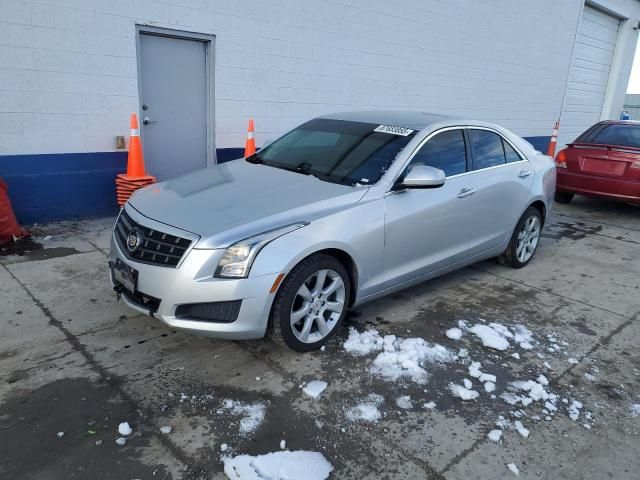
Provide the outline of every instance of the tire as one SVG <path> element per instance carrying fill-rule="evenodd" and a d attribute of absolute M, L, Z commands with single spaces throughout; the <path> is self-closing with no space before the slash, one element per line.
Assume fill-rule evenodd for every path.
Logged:
<path fill-rule="evenodd" d="M 571 202 L 575 194 L 567 192 L 557 191 L 556 190 L 554 198 L 556 202 L 560 203 L 567 204 Z"/>
<path fill-rule="evenodd" d="M 284 280 L 276 295 L 271 312 L 269 335 L 277 344 L 284 345 L 298 352 L 314 351 L 324 345 L 339 329 L 348 310 L 351 288 L 350 278 L 344 266 L 334 257 L 324 254 L 318 254 L 307 258 L 294 267 Z M 319 280 L 323 282 L 320 289 L 318 285 Z"/>
<path fill-rule="evenodd" d="M 542 226 L 542 218 L 539 210 L 533 207 L 529 207 L 524 213 L 518 222 L 513 233 L 506 251 L 497 259 L 499 263 L 510 266 L 513 268 L 521 268 L 527 265 L 533 257 L 539 243 Z M 520 250 L 520 242 L 524 242 L 522 247 L 525 251 Z"/>

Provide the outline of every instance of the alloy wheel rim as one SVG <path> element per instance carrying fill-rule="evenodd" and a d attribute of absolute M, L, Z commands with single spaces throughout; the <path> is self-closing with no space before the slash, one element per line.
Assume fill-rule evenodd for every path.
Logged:
<path fill-rule="evenodd" d="M 290 315 L 290 322 L 293 333 L 298 340 L 304 343 L 314 343 L 327 337 L 335 327 L 345 307 L 346 289 L 341 276 L 335 271 L 331 269 L 321 269 L 311 275 L 302 283 L 293 299 Z"/>
<path fill-rule="evenodd" d="M 518 234 L 516 248 L 516 256 L 521 263 L 524 263 L 531 259 L 538 245 L 540 236 L 540 221 L 538 217 L 532 214 L 524 223 L 519 233 Z"/>

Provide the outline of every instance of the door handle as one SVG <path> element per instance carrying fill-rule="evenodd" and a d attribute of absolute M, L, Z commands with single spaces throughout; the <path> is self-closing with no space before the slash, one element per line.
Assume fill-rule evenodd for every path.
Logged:
<path fill-rule="evenodd" d="M 531 175 L 532 173 L 532 171 L 528 170 L 522 170 L 518 173 L 518 177 L 523 178 L 525 178 Z"/>
<path fill-rule="evenodd" d="M 145 116 L 142 123 L 145 125 L 147 125 L 151 123 L 155 123 L 155 121 L 151 120 L 149 117 Z"/>
<path fill-rule="evenodd" d="M 471 188 L 464 188 L 458 193 L 457 197 L 460 198 L 464 198 L 468 197 L 472 195 L 476 192 L 476 190 Z"/>

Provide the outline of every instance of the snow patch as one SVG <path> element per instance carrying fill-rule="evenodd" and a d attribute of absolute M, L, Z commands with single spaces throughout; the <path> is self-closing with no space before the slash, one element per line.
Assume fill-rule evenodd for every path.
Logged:
<path fill-rule="evenodd" d="M 478 337 L 482 342 L 483 346 L 502 351 L 507 349 L 510 345 L 504 336 L 490 326 L 479 324 L 475 324 L 469 331 Z"/>
<path fill-rule="evenodd" d="M 290 479 L 325 480 L 333 470 L 332 466 L 321 453 L 308 451 L 280 451 L 257 456 L 241 455 L 232 458 L 230 457 L 223 458 L 225 475 L 231 480 L 277 480 Z"/>
<path fill-rule="evenodd" d="M 523 426 L 522 422 L 518 420 L 514 422 L 514 426 L 517 431 L 522 437 L 527 438 L 529 437 L 530 431 L 526 428 Z"/>
<path fill-rule="evenodd" d="M 381 350 L 384 342 L 378 331 L 374 329 L 366 330 L 361 333 L 354 328 L 350 326 L 349 338 L 344 342 L 343 346 L 344 350 L 353 355 L 360 356 L 367 355 L 375 351 Z"/>
<path fill-rule="evenodd" d="M 374 360 L 370 369 L 371 373 L 392 381 L 396 381 L 401 378 L 408 378 L 417 383 L 425 383 L 427 378 L 427 372 L 423 365 L 427 363 L 438 362 L 442 363 L 452 361 L 456 358 L 454 354 L 441 345 L 430 343 L 419 337 L 400 339 L 393 335 L 380 336 L 379 332 L 375 330 L 367 330 L 361 333 L 352 327 L 348 338 L 342 346 L 349 353 L 360 356 L 376 351 L 381 351 Z"/>
<path fill-rule="evenodd" d="M 115 441 L 118 446 L 124 446 L 126 443 L 127 439 L 123 437 L 120 437 L 115 440 Z"/>
<path fill-rule="evenodd" d="M 260 403 L 247 403 L 226 399 L 225 399 L 222 406 L 223 410 L 230 411 L 232 414 L 242 416 L 240 420 L 239 431 L 242 434 L 248 434 L 254 432 L 263 422 L 265 416 L 266 406 Z"/>
<path fill-rule="evenodd" d="M 319 380 L 315 380 L 306 384 L 303 389 L 304 393 L 314 398 L 318 398 L 327 387 L 328 383 L 324 381 Z"/>
<path fill-rule="evenodd" d="M 445 334 L 450 339 L 455 340 L 459 340 L 462 336 L 462 330 L 459 328 L 454 327 L 447 330 Z"/>
<path fill-rule="evenodd" d="M 507 464 L 507 467 L 514 475 L 519 476 L 519 470 L 517 466 L 513 463 L 509 463 L 511 464 Z"/>
<path fill-rule="evenodd" d="M 579 418 L 580 414 L 580 410 L 581 410 L 583 406 L 582 403 L 574 399 L 568 408 L 569 416 L 571 420 L 575 421 Z"/>
<path fill-rule="evenodd" d="M 127 436 L 131 434 L 132 433 L 132 429 L 128 423 L 129 422 L 124 422 L 119 424 L 118 431 L 120 435 Z"/>
<path fill-rule="evenodd" d="M 379 420 L 382 416 L 381 412 L 379 411 L 378 406 L 382 404 L 384 400 L 382 396 L 375 394 L 370 394 L 367 400 L 351 408 L 346 411 L 346 418 L 350 421 L 362 421 L 375 422 Z"/>
<path fill-rule="evenodd" d="M 498 429 L 494 429 L 489 432 L 487 436 L 490 441 L 497 443 L 499 442 L 502 436 L 502 430 Z"/>
<path fill-rule="evenodd" d="M 630 406 L 630 410 L 631 416 L 636 417 L 640 415 L 640 404 L 633 404 Z"/>
<path fill-rule="evenodd" d="M 167 434 L 171 433 L 172 429 L 172 427 L 168 426 L 162 426 L 160 429 L 161 433 L 166 434 Z"/>
<path fill-rule="evenodd" d="M 479 395 L 477 391 L 469 389 L 464 386 L 458 384 L 450 383 L 449 388 L 452 394 L 453 395 L 465 401 L 471 400 L 475 400 Z"/>
<path fill-rule="evenodd" d="M 411 399 L 409 395 L 403 395 L 405 396 L 401 396 L 396 399 L 396 404 L 399 408 L 404 409 L 411 409 L 412 407 L 412 403 Z"/>

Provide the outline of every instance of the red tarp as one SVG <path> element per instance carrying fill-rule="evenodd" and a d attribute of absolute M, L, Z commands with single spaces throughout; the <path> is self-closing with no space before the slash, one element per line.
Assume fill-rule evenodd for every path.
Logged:
<path fill-rule="evenodd" d="M 0 245 L 11 242 L 16 238 L 24 237 L 29 235 L 27 231 L 22 230 L 18 224 L 14 215 L 8 193 L 8 188 L 5 182 L 0 177 Z"/>

